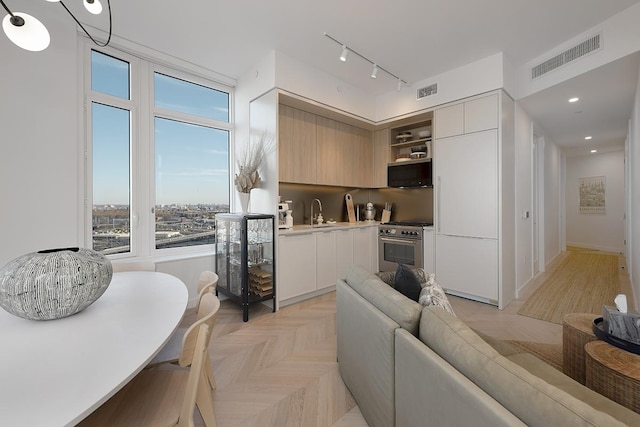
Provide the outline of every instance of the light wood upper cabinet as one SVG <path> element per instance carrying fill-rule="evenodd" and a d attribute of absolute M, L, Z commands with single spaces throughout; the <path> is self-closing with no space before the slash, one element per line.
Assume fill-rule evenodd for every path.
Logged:
<path fill-rule="evenodd" d="M 373 176 L 372 187 L 377 188 L 382 188 L 387 187 L 387 177 L 388 163 L 391 162 L 390 136 L 390 132 L 389 128 L 374 131 L 373 140 Z"/>
<path fill-rule="evenodd" d="M 317 118 L 317 176 L 316 183 L 324 185 L 339 185 L 343 178 L 337 166 L 339 160 L 338 151 L 338 122 L 319 116 Z"/>
<path fill-rule="evenodd" d="M 312 184 L 316 182 L 317 147 L 316 140 L 316 115 L 281 104 L 279 118 L 279 180 L 285 182 L 291 182 Z"/>
<path fill-rule="evenodd" d="M 316 183 L 322 185 L 329 185 L 367 187 L 372 186 L 371 181 L 373 157 L 371 132 L 345 123 L 322 117 L 317 115 L 317 178 Z"/>
<path fill-rule="evenodd" d="M 374 150 L 371 131 L 285 105 L 279 104 L 279 181 L 295 183 L 360 187 L 373 187 L 373 168 Z"/>

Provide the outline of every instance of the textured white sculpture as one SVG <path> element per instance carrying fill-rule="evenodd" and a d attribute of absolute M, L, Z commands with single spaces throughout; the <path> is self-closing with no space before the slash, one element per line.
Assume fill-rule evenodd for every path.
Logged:
<path fill-rule="evenodd" d="M 111 263 L 103 254 L 89 249 L 66 248 L 48 250 L 26 254 L 11 261 L 0 269 L 0 306 L 10 313 L 23 318 L 37 320 L 47 320 L 63 318 L 74 314 L 84 309 L 97 300 L 106 290 L 110 283 L 113 274 Z"/>

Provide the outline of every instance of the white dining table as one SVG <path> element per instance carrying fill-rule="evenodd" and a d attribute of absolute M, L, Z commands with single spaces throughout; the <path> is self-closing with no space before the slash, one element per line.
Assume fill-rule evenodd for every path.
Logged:
<path fill-rule="evenodd" d="M 184 283 L 176 277 L 164 273 L 135 271 L 115 273 L 107 290 L 98 300 L 81 312 L 66 318 L 44 321 L 28 320 L 13 315 L 0 308 L 0 426 L 54 427 L 75 425 L 106 401 L 142 370 L 167 342 L 180 323 L 188 303 L 188 292 Z"/>

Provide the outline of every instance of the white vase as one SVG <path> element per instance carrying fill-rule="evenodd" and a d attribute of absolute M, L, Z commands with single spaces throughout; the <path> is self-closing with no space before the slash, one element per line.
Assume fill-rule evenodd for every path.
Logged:
<path fill-rule="evenodd" d="M 245 193 L 243 192 L 239 192 L 238 194 L 239 196 L 241 208 L 241 212 L 245 214 L 249 212 L 248 208 L 249 206 L 250 196 L 250 192 Z"/>

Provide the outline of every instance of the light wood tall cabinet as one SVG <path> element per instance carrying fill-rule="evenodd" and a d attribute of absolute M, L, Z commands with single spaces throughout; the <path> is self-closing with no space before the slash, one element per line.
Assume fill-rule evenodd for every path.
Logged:
<path fill-rule="evenodd" d="M 279 172 L 281 181 L 311 184 L 316 182 L 317 153 L 316 132 L 316 115 L 281 104 L 279 114 L 279 145 L 278 149 L 279 163 Z"/>
<path fill-rule="evenodd" d="M 515 250 L 515 196 L 513 192 L 514 168 L 513 101 L 502 91 L 473 98 L 435 110 L 434 180 L 435 194 L 434 208 L 435 231 L 435 270 L 439 284 L 451 293 L 493 304 L 502 309 L 515 298 L 515 263 L 513 257 Z"/>

